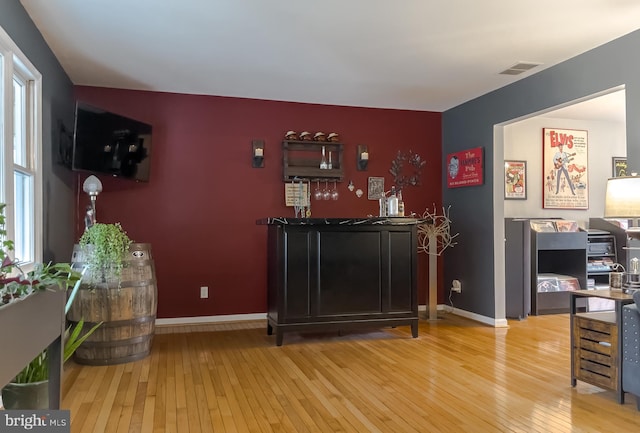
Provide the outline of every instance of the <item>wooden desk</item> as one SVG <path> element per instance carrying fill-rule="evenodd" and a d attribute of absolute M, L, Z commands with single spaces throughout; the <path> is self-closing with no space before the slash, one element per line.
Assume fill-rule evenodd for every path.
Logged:
<path fill-rule="evenodd" d="M 607 290 L 582 290 L 570 292 L 571 353 L 571 385 L 575 388 L 577 379 L 616 392 L 618 402 L 624 404 L 624 392 L 622 388 L 622 340 L 619 333 L 622 328 L 622 306 L 633 302 L 632 296 L 619 291 Z M 578 312 L 576 306 L 577 298 L 597 297 L 614 301 L 615 307 L 614 311 Z"/>

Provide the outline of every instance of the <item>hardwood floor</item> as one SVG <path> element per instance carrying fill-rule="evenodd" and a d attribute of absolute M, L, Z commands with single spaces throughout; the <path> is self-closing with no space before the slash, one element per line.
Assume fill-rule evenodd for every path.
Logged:
<path fill-rule="evenodd" d="M 101 367 L 80 366 L 71 362 L 65 368 L 63 408 L 71 410 L 72 432 L 492 432 L 636 432 L 640 430 L 640 412 L 636 411 L 634 396 L 627 394 L 625 405 L 618 405 L 614 393 L 580 382 L 575 389 L 570 386 L 570 343 L 568 315 L 533 316 L 524 321 L 511 321 L 509 329 L 497 329 L 447 313 L 435 322 L 420 320 L 419 338 L 412 339 L 409 327 L 343 333 L 285 334 L 283 347 L 275 347 L 275 336 L 266 336 L 266 321 L 227 324 L 158 328 L 150 357 L 133 363 Z"/>

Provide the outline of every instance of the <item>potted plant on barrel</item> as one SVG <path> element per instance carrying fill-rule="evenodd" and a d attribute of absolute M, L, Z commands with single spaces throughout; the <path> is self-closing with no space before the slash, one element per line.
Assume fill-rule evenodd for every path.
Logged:
<path fill-rule="evenodd" d="M 87 279 L 89 284 L 106 283 L 112 280 L 119 280 L 123 267 L 123 263 L 132 241 L 119 223 L 108 224 L 104 223 L 95 223 L 86 229 L 80 239 L 79 243 L 84 259 L 84 265 L 88 274 Z"/>
<path fill-rule="evenodd" d="M 9 307 L 13 303 L 23 301 L 29 297 L 45 290 L 65 290 L 73 286 L 75 291 L 79 288 L 80 274 L 74 271 L 68 263 L 48 264 L 35 264 L 32 270 L 28 272 L 23 272 L 17 261 L 11 258 L 9 254 L 13 249 L 13 242 L 6 237 L 4 209 L 6 204 L 0 204 L 0 315 L 3 307 Z M 48 394 L 49 364 L 46 350 L 44 350 L 17 374 L 13 380 L 2 388 L 2 399 L 6 409 L 45 409 L 49 407 Z M 63 349 L 63 358 L 65 362 L 75 351 L 100 325 L 100 322 L 83 334 L 84 321 L 80 321 L 73 328 L 69 327 L 65 332 Z M 73 296 L 67 301 L 65 314 L 70 307 Z"/>
<path fill-rule="evenodd" d="M 133 243 L 119 223 L 108 224 L 102 223 L 94 223 L 86 228 L 74 250 L 72 260 L 74 269 L 81 269 L 84 273 L 78 296 L 66 318 L 73 324 L 82 318 L 93 323 L 104 321 L 105 325 L 87 340 L 83 346 L 75 353 L 74 360 L 79 363 L 93 365 L 108 365 L 129 362 L 141 359 L 150 353 L 155 326 L 157 307 L 157 292 L 154 267 L 149 244 Z"/>

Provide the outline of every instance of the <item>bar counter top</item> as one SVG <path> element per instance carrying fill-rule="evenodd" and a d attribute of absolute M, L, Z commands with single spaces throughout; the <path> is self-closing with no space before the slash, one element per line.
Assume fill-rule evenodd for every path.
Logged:
<path fill-rule="evenodd" d="M 277 217 L 270 217 L 256 220 L 257 225 L 414 225 L 426 222 L 422 219 L 407 217 L 375 217 L 353 218 L 299 218 Z"/>

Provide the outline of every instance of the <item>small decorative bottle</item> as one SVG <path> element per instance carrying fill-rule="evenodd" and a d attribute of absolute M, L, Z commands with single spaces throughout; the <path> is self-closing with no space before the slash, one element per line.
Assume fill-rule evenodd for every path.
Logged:
<path fill-rule="evenodd" d="M 328 165 L 326 160 L 325 147 L 326 146 L 322 146 L 321 153 L 322 151 L 322 155 L 320 165 L 320 169 L 328 169 Z"/>
<path fill-rule="evenodd" d="M 386 217 L 388 216 L 387 211 L 387 198 L 383 196 L 384 197 L 379 198 L 379 216 L 382 217 Z"/>
<path fill-rule="evenodd" d="M 402 195 L 402 190 L 399 190 L 398 193 L 398 216 L 403 217 L 405 216 L 405 207 Z"/>
<path fill-rule="evenodd" d="M 387 213 L 389 217 L 397 217 L 398 215 L 398 198 L 396 194 L 396 191 L 395 186 L 392 186 L 390 195 L 387 200 Z"/>

